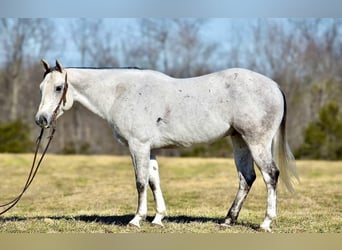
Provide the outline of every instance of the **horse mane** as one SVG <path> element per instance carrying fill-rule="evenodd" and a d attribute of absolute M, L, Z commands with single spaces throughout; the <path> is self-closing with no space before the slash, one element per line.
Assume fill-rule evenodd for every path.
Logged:
<path fill-rule="evenodd" d="M 66 69 L 97 69 L 101 70 L 104 69 L 102 70 L 111 69 L 128 69 L 139 70 L 143 70 L 145 69 L 135 66 L 129 66 L 127 67 L 66 67 Z"/>
<path fill-rule="evenodd" d="M 100 70 L 117 69 L 124 69 L 131 70 L 129 69 L 136 70 L 144 70 L 144 68 L 142 68 L 135 66 L 130 66 L 126 67 L 67 67 L 64 69 L 96 69 Z M 53 66 L 55 67 L 50 67 L 49 69 L 44 72 L 43 79 L 47 76 L 46 75 L 54 71 L 56 71 L 60 72 L 60 71 L 57 66 Z"/>

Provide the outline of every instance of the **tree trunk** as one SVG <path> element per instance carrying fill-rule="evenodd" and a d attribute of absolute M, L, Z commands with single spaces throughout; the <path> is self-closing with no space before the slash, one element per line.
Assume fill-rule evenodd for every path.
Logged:
<path fill-rule="evenodd" d="M 18 79 L 13 79 L 11 86 L 12 86 L 11 107 L 10 105 L 10 120 L 13 121 L 17 119 L 18 117 L 18 101 L 19 91 L 20 87 L 18 83 L 19 82 Z"/>

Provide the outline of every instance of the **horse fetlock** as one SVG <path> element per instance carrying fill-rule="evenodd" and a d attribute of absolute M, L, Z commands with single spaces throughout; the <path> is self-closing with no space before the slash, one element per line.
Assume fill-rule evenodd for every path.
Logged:
<path fill-rule="evenodd" d="M 272 211 L 267 211 L 267 213 L 266 218 L 271 221 L 275 220 L 277 217 L 277 215 L 275 209 L 270 210 Z"/>

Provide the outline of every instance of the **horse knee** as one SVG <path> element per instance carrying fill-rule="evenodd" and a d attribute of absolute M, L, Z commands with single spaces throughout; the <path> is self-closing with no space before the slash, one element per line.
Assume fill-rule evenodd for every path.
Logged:
<path fill-rule="evenodd" d="M 136 183 L 136 187 L 138 192 L 142 192 L 145 191 L 147 183 L 145 181 L 141 180 L 137 180 Z"/>
<path fill-rule="evenodd" d="M 154 191 L 158 188 L 159 184 L 159 176 L 158 163 L 155 159 L 151 159 L 150 161 L 149 170 L 149 178 L 148 182 L 150 187 L 152 191 Z"/>
<path fill-rule="evenodd" d="M 155 182 L 155 181 L 150 179 L 149 181 L 149 185 L 153 193 L 157 188 L 157 186 Z"/>

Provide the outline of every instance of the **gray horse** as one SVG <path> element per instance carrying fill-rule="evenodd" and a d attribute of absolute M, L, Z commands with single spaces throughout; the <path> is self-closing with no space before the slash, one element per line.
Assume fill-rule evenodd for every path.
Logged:
<path fill-rule="evenodd" d="M 286 140 L 286 105 L 285 96 L 274 81 L 260 74 L 244 69 L 234 68 L 194 78 L 176 79 L 156 71 L 133 69 L 111 69 L 65 68 L 56 60 L 56 67 L 50 67 L 46 61 L 42 60 L 45 71 L 44 78 L 40 86 L 42 98 L 36 117 L 36 123 L 42 127 L 49 127 L 53 121 L 53 112 L 64 94 L 64 101 L 57 112 L 57 118 L 72 107 L 74 101 L 78 101 L 87 108 L 109 122 L 118 140 L 129 147 L 134 168 L 138 195 L 138 207 L 134 218 L 130 221 L 131 225 L 140 227 L 140 221 L 147 215 L 147 185 L 151 187 L 156 203 L 156 215 L 152 223 L 160 225 L 167 211 L 160 186 L 158 165 L 153 149 L 176 147 L 186 147 L 200 143 L 209 143 L 226 136 L 231 136 L 234 149 L 234 157 L 239 177 L 239 187 L 234 202 L 229 210 L 223 225 L 231 225 L 235 223 L 244 201 L 255 179 L 254 162 L 261 172 L 267 188 L 267 206 L 265 218 L 260 227 L 269 232 L 271 223 L 276 217 L 276 190 L 279 173 L 289 190 L 293 190 L 291 177 L 296 175 L 294 160 Z"/>

